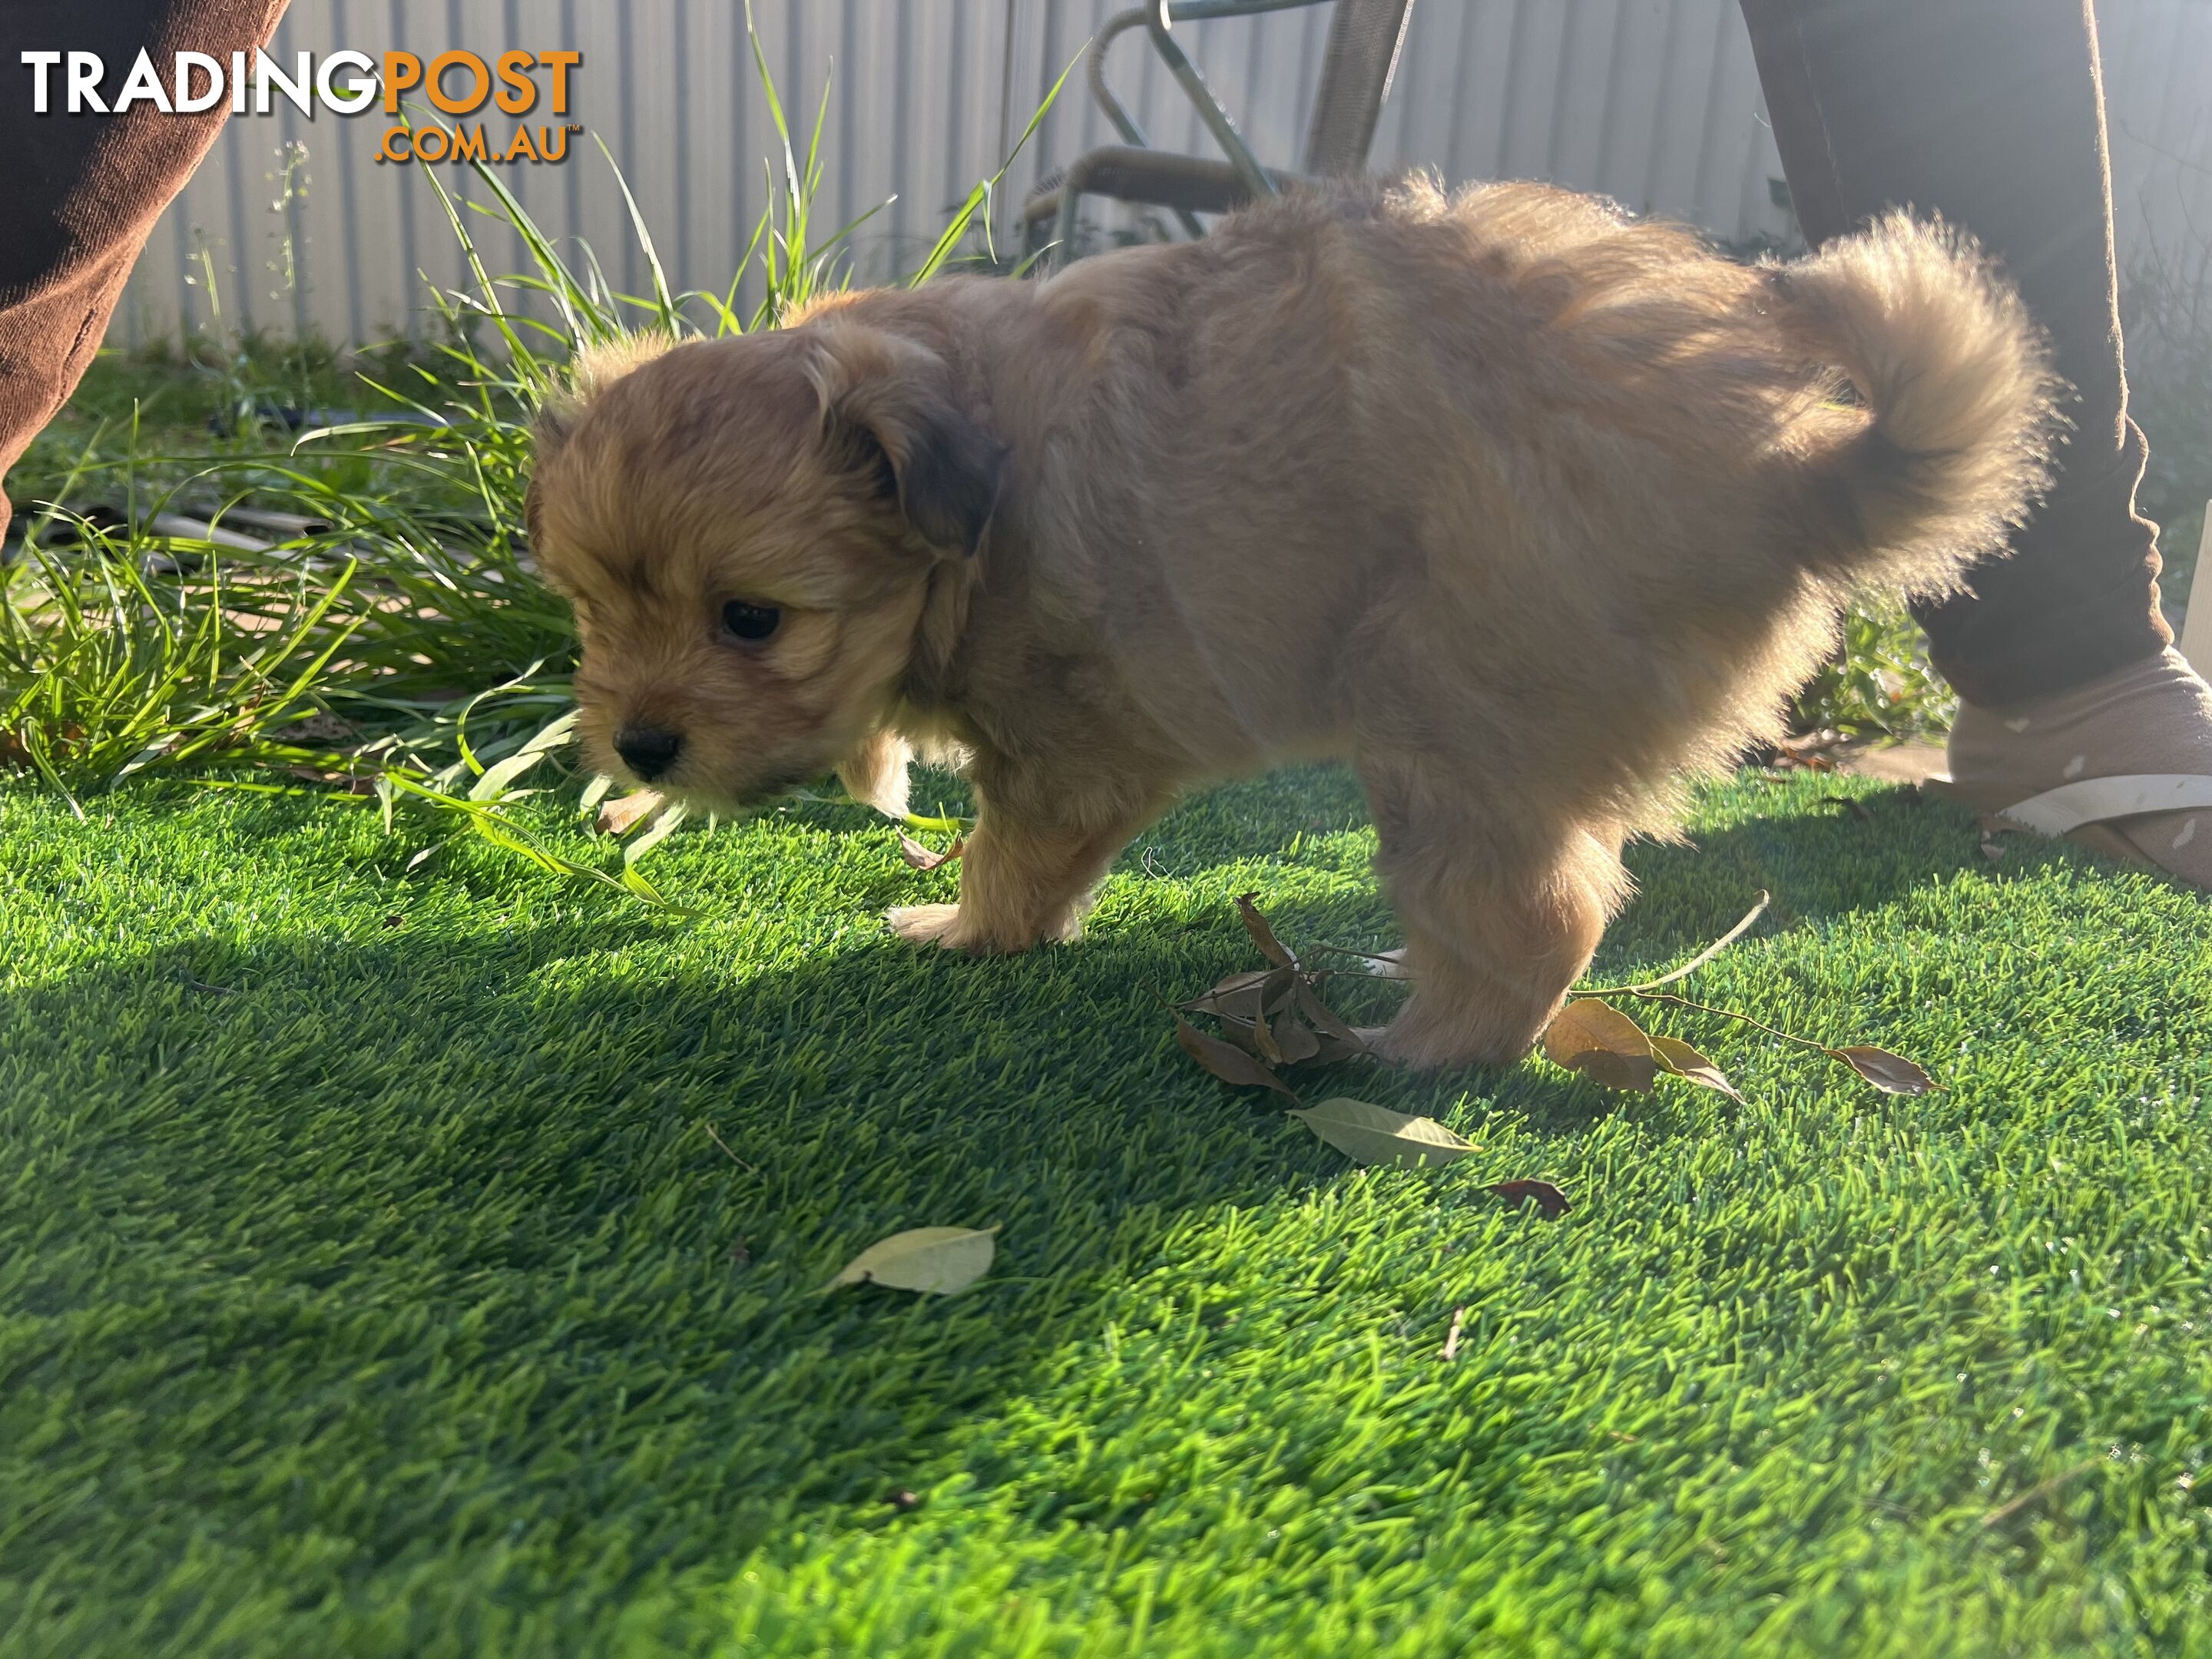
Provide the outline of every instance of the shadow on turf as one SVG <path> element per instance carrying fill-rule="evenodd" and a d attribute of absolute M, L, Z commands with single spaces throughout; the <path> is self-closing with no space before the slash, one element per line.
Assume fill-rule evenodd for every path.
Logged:
<path fill-rule="evenodd" d="M 1970 813 L 1899 789 L 1865 797 L 1866 818 L 1837 803 L 1808 813 L 1785 801 L 1775 816 L 1751 818 L 1672 844 L 1642 841 L 1629 847 L 1626 858 L 1637 892 L 1607 931 L 1592 972 L 1605 981 L 1692 954 L 1732 927 L 1764 890 L 1771 901 L 1753 938 L 1886 905 L 1929 881 L 1971 872 L 1999 879 L 2079 854 L 2022 842 L 2009 848 L 2007 863 L 1993 868 L 1978 853 L 1980 836 Z M 1146 875 L 1143 856 L 1156 842 L 1170 847 L 1194 866 L 1177 876 L 1253 861 L 1253 832 L 1226 814 L 1201 812 L 1204 800 L 1172 815 L 1116 865 L 1124 875 Z M 1272 908 L 1273 919 L 1292 944 L 1361 942 L 1330 930 L 1341 926 L 1340 908 L 1291 902 Z M 1358 805 L 1356 785 L 1334 769 L 1314 769 L 1319 812 L 1340 816 Z M 1376 939 L 1395 930 L 1379 897 L 1372 906 Z M 1224 936 L 1238 936 L 1236 919 L 1224 909 L 1220 924 Z"/>
<path fill-rule="evenodd" d="M 144 1057 L 249 1054 L 257 1040 L 344 1056 L 337 1070 L 400 1086 L 404 1066 L 464 1067 L 474 1054 L 500 1056 L 481 1085 L 488 1128 L 509 1127 L 517 1109 L 606 1114 L 628 1122 L 656 1110 L 787 1139 L 841 1131 L 895 1162 L 957 1153 L 961 1166 L 986 1171 L 1059 1128 L 1055 1110 L 1109 1115 L 1119 1134 L 1139 1125 L 1153 1140 L 1110 1184 L 1126 1203 L 1143 1204 L 1210 1170 L 1213 1198 L 1247 1198 L 1337 1166 L 1319 1152 L 1220 1163 L 1204 1152 L 1224 1121 L 1267 1122 L 1268 1110 L 1197 1073 L 1175 1048 L 1162 999 L 1191 994 L 1254 957 L 1233 912 L 1170 917 L 1146 911 L 1141 888 L 1124 894 L 1082 945 L 1009 959 L 969 960 L 908 950 L 886 939 L 750 973 L 684 954 L 689 928 L 627 910 L 587 922 L 418 937 L 404 926 L 358 941 L 193 942 L 0 1001 L 0 1019 L 35 1045 L 41 1032 L 92 1025 Z M 1871 823 L 1842 812 L 1751 820 L 1700 837 L 1697 846 L 1643 845 L 1632 853 L 1642 893 L 1610 932 L 1595 972 L 1606 976 L 1683 957 L 1731 926 L 1761 888 L 1775 901 L 1753 937 L 1889 902 L 1914 886 L 1982 866 L 1965 814 L 1877 796 Z M 1307 1087 L 1434 1113 L 1464 1097 L 1503 1103 L 1561 1127 L 1616 1107 L 1619 1098 L 1544 1069 L 1415 1078 L 1358 1065 L 1315 1075 Z M 1343 938 L 1346 922 L 1388 932 L 1389 914 L 1376 897 L 1337 894 L 1326 902 L 1275 905 L 1276 926 L 1295 946 Z M 1388 1018 L 1396 990 L 1355 974 L 1337 981 L 1345 1012 L 1364 1020 Z"/>

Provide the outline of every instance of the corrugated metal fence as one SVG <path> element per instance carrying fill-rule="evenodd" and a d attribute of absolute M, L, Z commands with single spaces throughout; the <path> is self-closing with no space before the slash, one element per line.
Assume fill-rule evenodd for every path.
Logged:
<path fill-rule="evenodd" d="M 1736 0 L 1419 0 L 1375 149 L 1377 167 L 1434 167 L 1450 179 L 1537 176 L 1607 193 L 1638 209 L 1688 218 L 1732 239 L 1787 232 L 1777 160 Z M 647 282 L 623 199 L 594 139 L 619 158 L 673 279 L 682 287 L 726 289 L 768 198 L 774 133 L 737 0 L 295 0 L 274 50 L 286 64 L 298 52 L 581 51 L 570 118 L 586 127 L 563 165 L 507 169 L 522 204 L 550 234 L 590 243 L 617 283 L 636 293 Z M 155 234 L 112 336 L 132 343 L 179 329 L 316 330 L 335 340 L 363 342 L 421 325 L 424 275 L 448 287 L 465 275 L 444 209 L 419 168 L 377 160 L 382 114 L 305 117 L 280 99 L 273 114 L 234 118 L 210 161 Z M 1122 0 L 755 0 L 760 39 L 781 96 L 810 120 L 834 63 L 823 130 L 826 173 L 818 221 L 836 227 L 893 198 L 853 241 L 859 273 L 878 278 L 912 268 L 953 204 L 995 166 L 1060 72 Z M 2212 4 L 2204 0 L 2104 0 L 2101 19 L 2123 259 L 2202 251 L 2212 225 Z M 1325 8 L 1178 29 L 1262 156 L 1287 164 L 1297 156 L 1326 32 Z M 1006 181 L 994 216 L 1001 232 L 1038 174 L 1112 135 L 1077 74 Z M 1125 36 L 1115 49 L 1116 82 L 1156 144 L 1208 151 L 1196 118 L 1139 37 Z M 514 269 L 520 251 L 491 239 L 494 269 Z M 465 173 L 443 170 L 461 195 L 482 195 Z M 495 140 L 515 123 L 492 112 Z"/>

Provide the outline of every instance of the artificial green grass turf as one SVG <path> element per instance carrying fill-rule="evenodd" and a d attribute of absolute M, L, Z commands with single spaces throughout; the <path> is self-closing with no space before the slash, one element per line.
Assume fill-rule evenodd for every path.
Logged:
<path fill-rule="evenodd" d="M 1884 1097 L 1820 1058 L 1689 1015 L 1656 1020 L 1717 1058 L 1748 1103 L 1681 1085 L 1620 1097 L 1545 1066 L 1431 1079 L 1342 1067 L 1328 1086 L 1444 1118 L 1484 1150 L 1443 1172 L 1357 1171 L 1263 1100 L 1234 1094 L 1188 1064 L 1158 1005 L 1251 959 L 1229 898 L 1252 886 L 1291 941 L 1387 942 L 1357 795 L 1325 770 L 1222 789 L 1183 808 L 1124 858 L 1084 945 L 1006 962 L 916 954 L 883 935 L 878 910 L 955 884 L 905 870 L 879 820 L 804 805 L 656 854 L 657 878 L 705 911 L 683 922 L 560 884 L 485 848 L 410 883 L 369 811 L 228 796 L 109 796 L 86 825 L 18 787 L 0 793 L 0 1650 L 12 1655 L 1948 1653 L 2207 1652 L 2212 1474 L 2212 911 L 2200 896 L 2021 842 L 1992 867 L 1962 815 L 1865 787 L 1871 823 L 1822 802 L 1834 781 L 1748 781 L 1706 798 L 1689 848 L 1639 848 L 1643 896 L 1608 936 L 1601 975 L 1684 958 L 1770 888 L 1770 917 L 1685 988 L 1781 1025 L 1911 1054 L 1948 1085 L 1923 1100 Z M 993 1275 L 954 1300 L 818 1289 L 852 1252 L 898 1227 L 1002 1224 Z M 1484 1197 L 1485 1182 L 1553 1178 L 1577 1204 L 1559 1223 Z M 1455 1307 L 1467 1310 L 1455 1362 L 1438 1358 Z"/>

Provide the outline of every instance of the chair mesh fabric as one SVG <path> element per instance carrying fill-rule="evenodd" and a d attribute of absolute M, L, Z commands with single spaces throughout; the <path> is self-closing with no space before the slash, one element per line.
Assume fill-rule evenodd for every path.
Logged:
<path fill-rule="evenodd" d="M 1380 111 L 1395 68 L 1413 0 L 1335 0 L 1327 52 L 1308 135 L 1303 171 L 1312 177 L 1357 173 L 1365 168 Z"/>

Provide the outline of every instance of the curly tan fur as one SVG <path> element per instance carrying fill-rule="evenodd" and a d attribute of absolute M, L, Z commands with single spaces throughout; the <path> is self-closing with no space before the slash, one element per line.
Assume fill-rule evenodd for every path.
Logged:
<path fill-rule="evenodd" d="M 1132 836 L 1190 785 L 1295 758 L 1345 757 L 1367 788 L 1416 987 L 1387 1040 L 1408 1061 L 1508 1061 L 1527 1050 L 1583 968 L 1627 884 L 1618 856 L 1626 836 L 1668 825 L 1680 779 L 1774 732 L 1784 697 L 1821 659 L 1850 592 L 1869 582 L 1937 592 L 2001 544 L 2039 484 L 2055 390 L 2020 303 L 1959 238 L 1897 216 L 1796 265 L 1746 268 L 1716 257 L 1690 234 L 1550 187 L 1494 185 L 1449 197 L 1420 182 L 1290 196 L 1228 218 L 1205 241 L 1109 252 L 1037 284 L 965 279 L 825 301 L 773 334 L 647 349 L 605 363 L 544 427 L 531 512 L 541 562 L 578 611 L 583 729 L 605 766 L 616 728 L 646 721 L 683 739 L 663 786 L 717 802 L 749 802 L 839 765 L 857 794 L 896 806 L 909 744 L 963 751 L 981 804 L 957 904 L 893 913 L 905 937 L 967 950 L 1012 951 L 1076 933 L 1090 889 Z M 764 644 L 734 640 L 717 622 L 729 600 L 779 607 L 782 625 Z"/>

